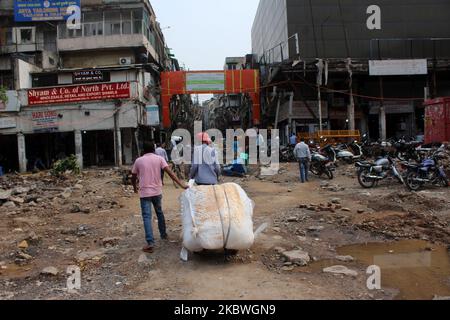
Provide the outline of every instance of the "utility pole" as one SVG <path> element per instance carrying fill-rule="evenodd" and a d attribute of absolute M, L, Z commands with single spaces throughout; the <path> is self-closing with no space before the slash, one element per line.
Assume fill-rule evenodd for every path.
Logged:
<path fill-rule="evenodd" d="M 121 132 L 119 122 L 119 111 L 122 104 L 122 102 L 118 100 L 115 104 L 114 117 L 114 139 L 115 161 L 115 165 L 118 167 L 122 166 L 121 137 Z"/>
<path fill-rule="evenodd" d="M 380 93 L 380 99 L 381 97 L 380 104 L 379 118 L 380 124 L 380 137 L 382 141 L 386 141 L 387 137 L 386 126 L 386 115 L 384 103 L 384 94 L 383 83 L 383 79 L 380 75 L 379 79 Z"/>
<path fill-rule="evenodd" d="M 289 95 L 290 99 L 289 97 L 289 135 L 294 132 L 292 117 L 293 119 L 293 106 L 294 94 L 292 91 Z"/>
<path fill-rule="evenodd" d="M 348 129 L 353 131 L 354 129 L 355 131 L 355 109 L 353 93 L 353 76 L 352 67 L 351 69 L 352 62 L 350 58 L 348 58 L 347 61 L 346 65 L 349 76 L 349 89 L 350 99 L 347 114 L 348 112 L 349 127 Z"/>
<path fill-rule="evenodd" d="M 275 120 L 274 129 L 277 130 L 278 128 L 279 117 L 279 113 L 281 105 L 281 94 L 278 94 L 278 99 L 276 112 L 276 116 Z"/>
<path fill-rule="evenodd" d="M 318 63 L 316 65 L 318 69 L 317 78 L 316 84 L 317 84 L 318 105 L 319 113 L 319 131 L 322 132 L 323 130 L 323 118 L 322 111 L 321 92 L 321 88 L 323 81 L 323 74 L 324 64 L 322 59 L 318 59 Z"/>

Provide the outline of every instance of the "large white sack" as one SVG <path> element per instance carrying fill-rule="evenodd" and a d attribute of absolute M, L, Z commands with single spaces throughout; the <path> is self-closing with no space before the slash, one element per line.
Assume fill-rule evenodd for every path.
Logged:
<path fill-rule="evenodd" d="M 231 250 L 244 250 L 248 249 L 253 245 L 255 238 L 253 230 L 253 214 L 254 204 L 243 189 L 238 184 L 231 183 L 214 186 L 201 186 L 193 187 L 184 192 L 180 199 L 181 203 L 183 226 L 183 246 L 187 249 L 193 252 L 198 252 L 204 250 L 216 250 L 224 248 Z"/>

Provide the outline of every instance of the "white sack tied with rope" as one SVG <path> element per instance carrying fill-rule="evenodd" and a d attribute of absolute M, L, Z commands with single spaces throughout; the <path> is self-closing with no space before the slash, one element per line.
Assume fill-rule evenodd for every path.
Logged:
<path fill-rule="evenodd" d="M 233 183 L 213 186 L 199 186 L 193 187 L 184 192 L 180 199 L 181 203 L 183 226 L 183 247 L 192 252 L 199 252 L 203 250 L 217 250 L 221 249 L 236 250 L 245 250 L 250 248 L 254 244 L 255 238 L 253 230 L 253 215 L 254 203 L 247 195 L 245 191 L 238 185 Z"/>

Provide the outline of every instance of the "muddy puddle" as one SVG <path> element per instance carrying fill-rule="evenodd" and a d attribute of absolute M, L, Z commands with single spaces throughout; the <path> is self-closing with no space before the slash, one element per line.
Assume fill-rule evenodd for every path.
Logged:
<path fill-rule="evenodd" d="M 381 268 L 382 276 L 382 287 L 399 289 L 401 291 L 396 298 L 401 300 L 405 299 L 412 300 L 423 299 L 428 300 L 432 299 L 436 296 L 450 296 L 450 257 L 447 247 L 431 244 L 425 241 L 408 240 L 390 243 L 375 243 L 364 245 L 353 245 L 342 247 L 337 250 L 340 255 L 349 255 L 355 258 L 357 264 L 369 265 L 376 265 Z"/>
<path fill-rule="evenodd" d="M 17 279 L 25 277 L 30 275 L 32 270 L 31 266 L 24 267 L 15 265 L 16 264 L 10 264 L 3 266 L 0 270 L 0 279 Z"/>

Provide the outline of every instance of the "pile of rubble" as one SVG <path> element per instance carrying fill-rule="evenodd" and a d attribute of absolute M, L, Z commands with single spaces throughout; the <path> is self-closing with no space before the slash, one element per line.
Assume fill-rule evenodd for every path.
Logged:
<path fill-rule="evenodd" d="M 65 175 L 56 177 L 46 172 L 30 175 L 10 175 L 2 177 L 0 181 L 0 210 L 8 215 L 14 215 L 28 212 L 40 215 L 55 215 L 61 213 L 83 213 L 88 214 L 95 210 L 107 210 L 116 208 L 119 206 L 118 202 L 114 199 L 114 195 L 106 196 L 104 186 L 98 185 L 99 186 L 85 183 L 90 179 L 111 177 L 110 182 L 117 183 L 121 180 L 116 177 L 116 171 L 112 170 L 107 171 L 89 172 L 85 172 L 80 175 Z M 124 190 L 126 194 L 129 190 Z"/>
<path fill-rule="evenodd" d="M 450 177 L 450 144 L 447 143 L 444 148 L 443 157 L 443 158 L 441 161 L 441 163 L 444 167 L 446 171 L 448 177 Z"/>
<path fill-rule="evenodd" d="M 42 173 L 31 175 L 11 175 L 4 177 L 0 181 L 0 207 L 7 210 L 3 211 L 8 214 L 15 214 L 19 212 L 38 211 L 39 208 L 50 209 L 57 201 L 63 201 L 71 196 L 72 190 L 71 186 L 73 182 L 68 179 L 58 179 L 47 173 Z"/>
<path fill-rule="evenodd" d="M 416 213 L 406 213 L 402 214 L 393 214 L 379 219 L 375 217 L 369 218 L 355 224 L 355 228 L 362 230 L 378 234 L 381 234 L 389 238 L 396 239 L 402 238 L 405 239 L 419 239 L 429 241 L 438 241 L 446 244 L 450 243 L 450 230 L 447 222 L 441 220 L 437 217 L 430 214 Z"/>
<path fill-rule="evenodd" d="M 322 181 L 320 184 L 320 188 L 323 190 L 334 192 L 344 191 L 346 189 L 338 184 L 331 184 L 330 182 L 326 181 Z"/>
<path fill-rule="evenodd" d="M 376 211 L 388 211 L 411 212 L 426 212 L 430 210 L 439 211 L 445 209 L 450 206 L 450 205 L 447 201 L 426 195 L 424 190 L 424 192 L 413 193 L 409 192 L 392 193 L 384 196 L 375 198 L 368 201 L 368 207 Z"/>

